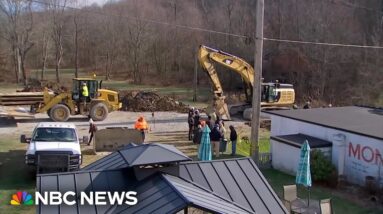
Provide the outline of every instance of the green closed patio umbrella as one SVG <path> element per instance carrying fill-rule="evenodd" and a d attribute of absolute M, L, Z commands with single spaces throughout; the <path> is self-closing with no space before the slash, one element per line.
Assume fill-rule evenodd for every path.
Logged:
<path fill-rule="evenodd" d="M 201 141 L 200 144 L 198 152 L 198 159 L 201 160 L 212 160 L 212 156 L 210 138 L 210 129 L 206 124 L 202 131 Z"/>
<path fill-rule="evenodd" d="M 310 148 L 309 144 L 307 140 L 306 139 L 301 147 L 299 164 L 298 166 L 296 178 L 296 184 L 300 184 L 308 188 L 309 195 L 308 198 L 308 204 L 309 206 L 310 196 L 310 188 L 312 185 L 311 175 L 310 166 Z"/>

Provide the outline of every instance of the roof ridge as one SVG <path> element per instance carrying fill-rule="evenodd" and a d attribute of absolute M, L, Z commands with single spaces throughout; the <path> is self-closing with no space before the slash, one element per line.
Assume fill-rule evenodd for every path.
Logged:
<path fill-rule="evenodd" d="M 173 185 L 172 184 L 165 176 L 164 174 L 166 173 L 160 173 L 158 174 L 163 180 L 164 178 L 164 180 L 170 187 L 171 188 L 187 203 L 188 204 L 192 202 L 188 200 L 177 188 Z"/>
<path fill-rule="evenodd" d="M 141 144 L 140 146 L 145 146 L 144 150 L 140 153 L 133 159 L 132 163 L 138 159 L 138 158 L 142 156 L 142 155 L 148 148 L 149 147 L 148 144 Z M 131 147 L 134 148 L 138 148 L 139 146 L 135 146 L 137 147 Z M 125 159 L 125 158 L 123 155 L 124 159 Z M 130 165 L 129 162 L 128 165 Z"/>
<path fill-rule="evenodd" d="M 127 166 L 126 168 L 122 168 L 106 169 L 87 170 L 81 170 L 65 172 L 46 173 L 42 173 L 36 174 L 36 177 L 55 176 L 60 175 L 80 174 L 85 173 L 107 172 L 112 171 L 119 171 L 128 168 Z"/>
<path fill-rule="evenodd" d="M 166 144 L 154 143 L 153 145 L 161 147 L 163 147 L 164 145 L 171 146 L 173 145 Z M 169 151 L 175 154 L 180 155 L 180 154 L 168 149 L 168 151 Z M 191 160 L 192 160 L 192 159 L 180 151 L 184 156 Z M 173 147 L 179 151 L 176 147 L 173 146 Z"/>
<path fill-rule="evenodd" d="M 168 183 L 176 189 L 177 189 L 177 192 L 179 192 L 177 188 L 173 186 L 169 180 L 164 176 L 169 176 L 177 178 L 184 181 L 185 182 L 189 183 L 205 191 L 210 193 L 215 196 L 231 204 L 235 205 L 244 210 L 250 213 L 255 213 L 254 211 L 250 210 L 235 202 L 221 196 L 210 190 L 209 190 L 202 186 L 192 181 L 187 180 L 181 177 L 176 176 L 168 174 L 164 172 L 165 173 L 161 173 L 161 176 L 165 178 Z"/>
<path fill-rule="evenodd" d="M 216 162 L 229 161 L 242 160 L 247 159 L 251 159 L 251 157 L 240 157 L 238 158 L 233 158 L 221 159 L 215 160 L 199 161 L 190 161 L 179 163 L 182 164 L 190 164 L 195 163 L 193 164 L 200 163 L 205 163 Z"/>

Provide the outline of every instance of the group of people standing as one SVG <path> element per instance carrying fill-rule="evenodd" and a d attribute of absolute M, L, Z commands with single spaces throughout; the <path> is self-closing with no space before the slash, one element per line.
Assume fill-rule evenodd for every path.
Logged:
<path fill-rule="evenodd" d="M 227 132 L 225 126 L 224 121 L 219 118 L 215 113 L 210 114 L 206 120 L 201 118 L 199 110 L 192 107 L 189 110 L 188 117 L 189 131 L 188 136 L 189 140 L 191 140 L 196 144 L 200 144 L 203 130 L 205 126 L 209 127 L 210 131 L 210 141 L 212 148 L 212 152 L 214 153 L 216 158 L 219 157 L 220 151 L 225 151 L 224 147 L 220 150 L 221 144 L 226 146 L 227 140 Z M 236 153 L 237 133 L 233 125 L 229 125 L 230 133 L 230 141 L 232 145 L 232 151 L 231 155 L 235 155 Z"/>

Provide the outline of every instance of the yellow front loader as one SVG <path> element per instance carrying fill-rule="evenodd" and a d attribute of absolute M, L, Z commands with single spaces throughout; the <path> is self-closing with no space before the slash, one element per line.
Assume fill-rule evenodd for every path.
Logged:
<path fill-rule="evenodd" d="M 105 89 L 101 89 L 101 84 L 96 79 L 90 78 L 74 78 L 73 83 L 72 92 L 64 92 L 57 94 L 50 94 L 47 89 L 44 92 L 44 102 L 31 106 L 31 112 L 42 113 L 47 112 L 50 118 L 55 121 L 67 121 L 71 115 L 81 115 L 88 116 L 95 121 L 102 121 L 107 117 L 108 113 L 117 110 L 121 107 L 121 102 L 119 104 L 118 93 L 114 91 Z M 84 83 L 88 86 L 89 96 L 85 102 L 81 101 L 81 85 Z"/>

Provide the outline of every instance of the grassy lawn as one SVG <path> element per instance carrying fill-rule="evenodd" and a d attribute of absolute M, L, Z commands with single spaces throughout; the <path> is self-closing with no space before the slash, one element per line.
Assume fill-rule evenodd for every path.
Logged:
<path fill-rule="evenodd" d="M 251 146 L 250 141 L 241 139 L 243 135 L 244 136 L 249 136 L 249 133 L 247 133 L 242 130 L 237 130 L 238 134 L 237 151 L 238 155 L 243 156 L 250 156 L 250 148 Z M 260 130 L 260 134 L 259 149 L 260 153 L 269 153 L 270 151 L 270 133 L 268 130 L 262 129 Z M 228 152 L 231 152 L 231 147 L 229 144 L 228 148 Z"/>
<path fill-rule="evenodd" d="M 70 79 L 75 77 L 75 70 L 73 69 L 60 69 L 60 77 L 64 79 L 68 78 Z M 55 69 L 46 69 L 46 71 L 44 75 L 44 79 L 49 80 L 55 80 L 56 76 Z M 41 70 L 39 69 L 33 69 L 32 71 L 31 69 L 30 76 L 31 78 L 35 78 L 40 79 L 41 75 Z M 89 76 L 93 74 L 89 73 L 89 74 L 80 69 L 79 70 L 79 75 L 82 76 Z"/>
<path fill-rule="evenodd" d="M 24 165 L 25 144 L 22 144 L 14 140 L 9 140 L 2 138 L 0 141 L 0 213 L 35 213 L 35 208 L 32 206 L 12 206 L 8 204 L 11 198 L 11 195 L 19 191 L 26 191 L 33 195 L 35 191 L 35 172 Z"/>
<path fill-rule="evenodd" d="M 321 199 L 330 198 L 333 200 L 333 206 L 335 213 L 360 214 L 367 214 L 382 213 L 382 210 L 369 209 L 365 208 L 359 206 L 353 202 L 339 197 L 333 194 L 329 189 L 318 186 L 314 184 L 311 190 L 311 198 L 319 200 Z M 267 180 L 274 190 L 278 195 L 278 196 L 282 198 L 283 192 L 283 185 L 295 184 L 295 177 L 283 173 L 273 169 L 268 169 L 262 171 Z M 306 188 L 298 188 L 298 196 L 301 198 L 307 198 L 308 194 Z"/>
<path fill-rule="evenodd" d="M 262 129 L 260 130 L 259 147 L 259 152 L 262 153 L 269 153 L 270 151 L 270 139 L 269 141 L 270 136 L 270 132 L 266 130 Z M 251 145 L 249 141 L 245 140 L 240 140 L 237 146 L 238 153 L 244 156 L 249 156 L 250 154 L 250 149 Z M 239 132 L 239 139 L 241 138 L 241 134 Z"/>

